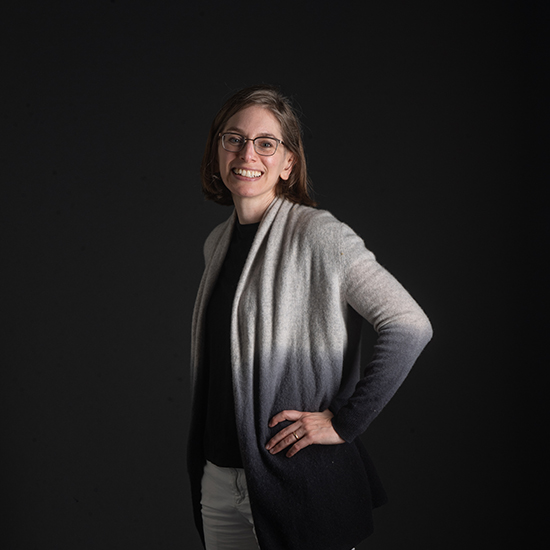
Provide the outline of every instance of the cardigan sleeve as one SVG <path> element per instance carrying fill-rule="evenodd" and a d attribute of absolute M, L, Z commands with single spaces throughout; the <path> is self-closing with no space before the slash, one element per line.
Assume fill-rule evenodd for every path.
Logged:
<path fill-rule="evenodd" d="M 349 442 L 362 434 L 395 393 L 407 375 L 417 358 L 432 336 L 432 327 L 425 313 L 398 281 L 376 261 L 375 256 L 365 248 L 363 241 L 346 225 L 342 223 L 340 246 L 342 285 L 348 304 L 372 325 L 378 334 L 373 355 L 348 402 L 338 410 L 332 420 L 333 426 L 341 437 Z"/>

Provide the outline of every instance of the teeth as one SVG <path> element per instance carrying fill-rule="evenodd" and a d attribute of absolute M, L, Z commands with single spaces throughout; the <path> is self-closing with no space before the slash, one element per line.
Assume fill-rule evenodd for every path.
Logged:
<path fill-rule="evenodd" d="M 258 177 L 262 176 L 260 171 L 249 170 L 239 169 L 235 169 L 233 170 L 235 174 L 250 178 Z"/>

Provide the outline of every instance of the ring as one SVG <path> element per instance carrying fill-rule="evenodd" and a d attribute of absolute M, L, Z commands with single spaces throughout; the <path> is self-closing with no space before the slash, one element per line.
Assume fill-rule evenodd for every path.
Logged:
<path fill-rule="evenodd" d="M 296 433 L 297 432 L 293 432 L 292 435 L 297 439 L 295 440 L 299 440 L 299 438 Z"/>

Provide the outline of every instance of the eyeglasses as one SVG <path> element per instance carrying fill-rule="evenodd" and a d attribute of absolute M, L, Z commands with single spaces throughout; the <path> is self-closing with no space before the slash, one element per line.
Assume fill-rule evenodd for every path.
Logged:
<path fill-rule="evenodd" d="M 258 137 L 254 139 L 244 137 L 239 134 L 233 133 L 227 133 L 220 135 L 224 149 L 230 152 L 240 152 L 245 146 L 247 141 L 253 141 L 254 150 L 260 155 L 265 156 L 271 156 L 275 154 L 279 144 L 285 145 L 282 141 L 275 138 L 265 137 Z"/>

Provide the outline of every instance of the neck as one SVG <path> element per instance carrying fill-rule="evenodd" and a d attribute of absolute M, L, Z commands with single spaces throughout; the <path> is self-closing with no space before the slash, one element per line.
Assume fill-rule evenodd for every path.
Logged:
<path fill-rule="evenodd" d="M 257 197 L 253 199 L 249 199 L 241 197 L 237 197 L 233 196 L 234 203 L 239 222 L 243 225 L 255 223 L 259 222 L 267 209 L 275 197 L 270 195 L 265 198 L 261 197 Z"/>

